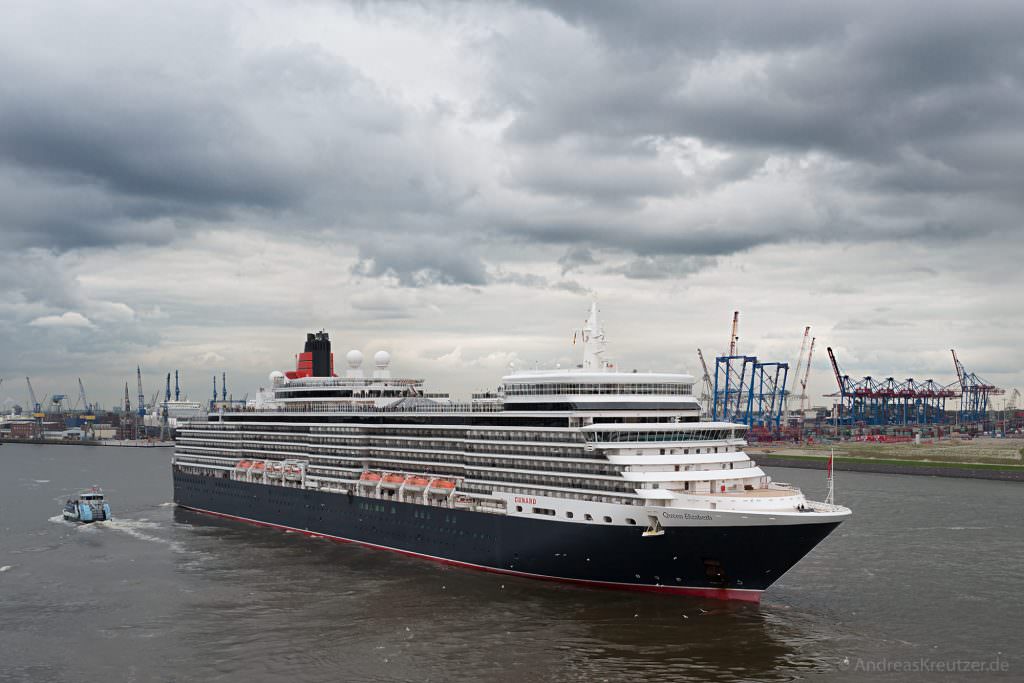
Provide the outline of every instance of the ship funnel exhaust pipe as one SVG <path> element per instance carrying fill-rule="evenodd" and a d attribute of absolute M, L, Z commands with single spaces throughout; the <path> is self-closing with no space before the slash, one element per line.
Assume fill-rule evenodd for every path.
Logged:
<path fill-rule="evenodd" d="M 328 333 L 324 331 L 307 334 L 307 339 L 305 345 L 304 351 L 311 354 L 312 364 L 312 376 L 317 377 L 328 377 L 332 376 L 332 363 L 331 344 Z"/>

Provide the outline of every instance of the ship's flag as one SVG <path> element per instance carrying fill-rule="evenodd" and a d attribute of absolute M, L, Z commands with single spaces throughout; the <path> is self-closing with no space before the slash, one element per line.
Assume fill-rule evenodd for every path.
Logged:
<path fill-rule="evenodd" d="M 827 462 L 827 479 L 832 479 L 833 466 L 834 452 L 832 452 Z"/>

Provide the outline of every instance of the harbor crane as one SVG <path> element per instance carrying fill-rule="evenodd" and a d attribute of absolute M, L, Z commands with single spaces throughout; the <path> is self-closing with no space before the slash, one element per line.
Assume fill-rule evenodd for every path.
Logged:
<path fill-rule="evenodd" d="M 30 399 L 30 403 L 32 412 L 32 416 L 38 420 L 42 420 L 45 416 L 42 410 L 42 405 L 37 398 L 29 377 L 26 377 L 26 381 L 28 388 Z"/>
<path fill-rule="evenodd" d="M 988 409 L 989 396 L 1004 395 L 1006 390 L 997 387 L 981 379 L 976 373 L 967 371 L 959 359 L 955 351 L 951 349 L 958 380 L 961 388 L 961 420 L 965 423 L 981 421 L 985 419 Z"/>
<path fill-rule="evenodd" d="M 702 382 L 703 392 L 700 399 L 704 412 L 709 415 L 712 409 L 713 390 L 713 385 L 707 365 L 701 349 L 697 347 L 697 351 L 701 364 L 703 373 Z"/>
<path fill-rule="evenodd" d="M 739 316 L 739 311 L 734 311 L 729 346 L 729 356 L 736 356 L 738 351 L 738 344 L 739 338 L 738 334 Z"/>
<path fill-rule="evenodd" d="M 79 400 L 82 405 L 83 414 L 81 416 L 82 419 L 90 422 L 95 420 L 95 408 L 89 404 L 83 382 L 79 376 L 78 380 L 79 390 Z"/>
<path fill-rule="evenodd" d="M 138 404 L 138 415 L 140 419 L 146 415 L 146 406 L 142 383 L 140 366 L 137 366 L 137 382 Z"/>
<path fill-rule="evenodd" d="M 799 384 L 801 373 L 805 349 L 806 350 L 811 327 L 806 325 L 803 335 L 794 376 Z M 785 409 L 788 413 L 790 409 L 789 399 L 791 395 L 787 392 L 785 404 Z M 802 395 L 797 397 L 801 401 L 800 405 L 802 406 L 803 397 Z"/>
<path fill-rule="evenodd" d="M 812 337 L 807 357 L 807 361 L 803 376 L 798 376 L 801 389 L 800 402 L 800 410 L 804 412 L 810 409 L 810 399 L 807 390 L 807 384 L 811 367 L 811 363 L 815 346 L 816 338 Z"/>

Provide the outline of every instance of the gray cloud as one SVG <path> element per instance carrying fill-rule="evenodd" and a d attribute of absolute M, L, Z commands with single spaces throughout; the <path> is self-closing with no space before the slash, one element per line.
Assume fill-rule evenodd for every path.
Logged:
<path fill-rule="evenodd" d="M 527 311 L 536 336 L 578 296 L 599 292 L 604 300 L 633 301 L 719 275 L 743 291 L 717 292 L 757 306 L 777 306 L 796 290 L 816 293 L 806 308 L 829 305 L 845 311 L 831 332 L 865 344 L 880 334 L 905 335 L 909 347 L 941 336 L 921 321 L 950 320 L 947 330 L 981 346 L 978 365 L 1003 368 L 1004 336 L 971 316 L 1002 311 L 990 294 L 1018 285 L 1024 218 L 1024 54 L 1018 44 L 1024 8 L 1005 2 L 862 5 L 834 2 L 737 3 L 618 2 L 384 3 L 220 6 L 194 1 L 140 6 L 109 0 L 82 7 L 36 1 L 12 8 L 0 26 L 0 334 L 7 366 L 31 366 L 39 353 L 70 367 L 98 354 L 114 364 L 133 353 L 158 358 L 226 358 L 227 349 L 199 340 L 209 326 L 238 331 L 258 317 L 289 328 L 323 317 L 351 319 L 381 344 L 398 333 L 386 321 L 430 328 L 418 315 L 434 306 L 453 329 L 477 325 L 477 300 L 524 288 L 545 292 L 550 311 Z M 913 321 L 881 327 L 882 316 L 851 301 L 859 295 Z M 970 297 L 969 310 L 930 309 L 932 292 L 945 286 L 948 308 Z M 120 258 L 145 260 L 148 269 L 115 269 Z M 748 267 L 759 281 L 742 285 Z"/>

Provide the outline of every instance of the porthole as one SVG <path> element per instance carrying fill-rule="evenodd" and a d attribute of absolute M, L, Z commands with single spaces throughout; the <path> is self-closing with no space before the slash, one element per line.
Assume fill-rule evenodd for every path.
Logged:
<path fill-rule="evenodd" d="M 568 511 L 565 513 L 567 518 L 571 519 L 574 517 L 574 513 L 570 511 Z"/>
<path fill-rule="evenodd" d="M 627 524 L 634 525 L 636 524 L 636 521 L 634 519 L 630 518 L 626 518 L 626 520 L 625 520 Z"/>
<path fill-rule="evenodd" d="M 587 513 L 585 513 L 584 518 L 587 521 L 593 521 L 593 518 L 591 514 Z"/>
<path fill-rule="evenodd" d="M 604 516 L 603 518 L 604 522 L 609 523 L 613 522 L 612 521 L 612 518 L 609 516 Z"/>

